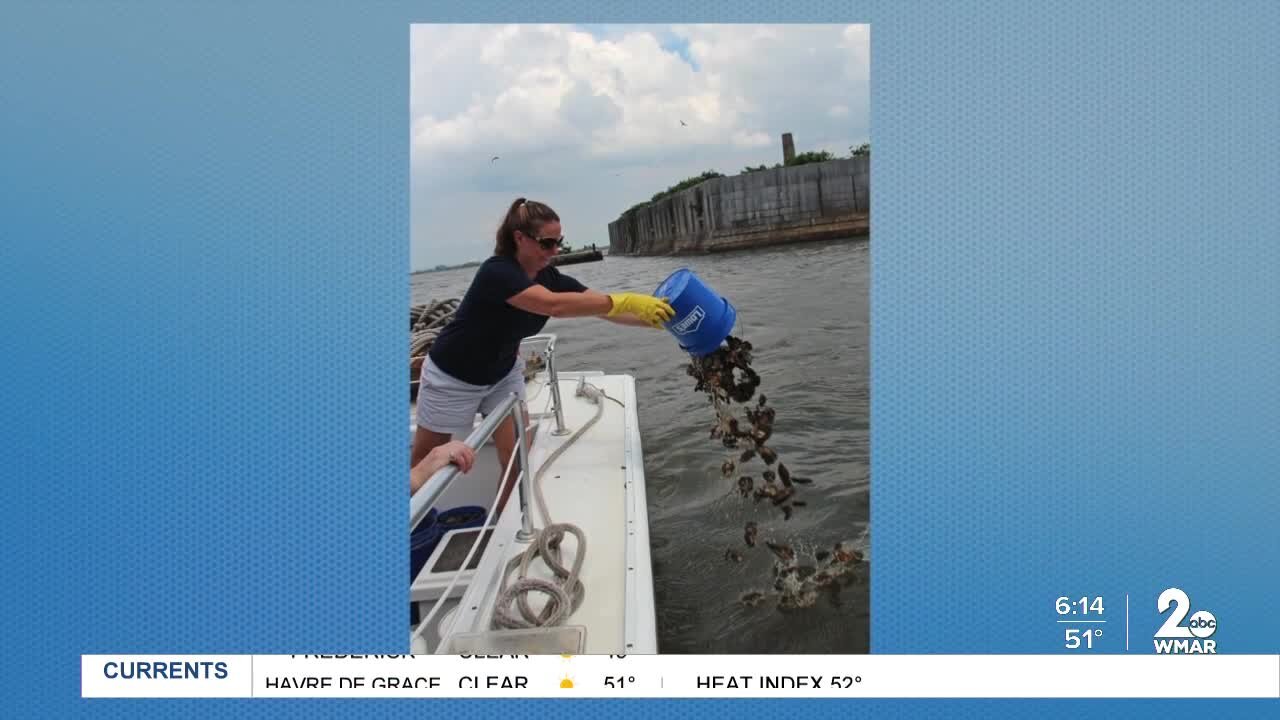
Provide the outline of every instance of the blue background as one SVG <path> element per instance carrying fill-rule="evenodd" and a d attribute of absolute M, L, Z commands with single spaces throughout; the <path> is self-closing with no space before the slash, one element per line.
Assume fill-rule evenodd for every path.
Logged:
<path fill-rule="evenodd" d="M 1159 591 L 1177 585 L 1218 618 L 1221 652 L 1280 653 L 1276 568 L 1280 547 L 1280 121 L 1280 5 L 1270 2 L 1075 3 L 1059 8 L 1018 3 L 730 3 L 647 0 L 626 11 L 565 0 L 547 3 L 207 4 L 6 4 L 0 11 L 0 349 L 0 462 L 10 493 L 1 527 L 5 716 L 396 716 L 424 712 L 422 704 L 392 701 L 86 701 L 78 698 L 80 653 L 400 652 L 405 649 L 403 375 L 408 262 L 408 24 L 425 21 L 848 21 L 872 23 L 873 208 L 873 652 L 1062 652 L 1055 597 L 1103 594 L 1109 623 L 1101 651 L 1123 652 L 1116 622 L 1130 594 L 1132 651 L 1150 653 Z M 795 712 L 854 715 L 1109 717 L 1153 708 L 1170 717 L 1206 714 L 1207 702 L 1027 702 L 631 701 L 608 706 L 622 716 Z M 452 701 L 449 713 L 601 712 L 602 702 Z M 1240 702 L 1232 714 L 1274 712 L 1275 703 Z"/>

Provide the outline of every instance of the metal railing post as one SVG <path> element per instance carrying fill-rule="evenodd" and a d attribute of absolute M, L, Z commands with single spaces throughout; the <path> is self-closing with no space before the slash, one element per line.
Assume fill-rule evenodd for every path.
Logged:
<path fill-rule="evenodd" d="M 521 542 L 530 542 L 536 535 L 533 528 L 532 514 L 533 488 L 533 474 L 530 467 L 529 461 L 525 427 L 526 415 L 518 399 L 512 407 L 511 411 L 515 428 L 516 443 L 520 462 L 519 498 L 521 513 L 521 528 L 516 535 L 516 541 Z M 512 397 L 518 397 L 514 392 Z"/>
<path fill-rule="evenodd" d="M 544 351 L 547 363 L 549 380 L 551 387 L 555 414 L 556 428 L 551 434 L 555 436 L 564 436 L 570 432 L 565 426 L 559 385 L 554 356 L 554 340 Z"/>

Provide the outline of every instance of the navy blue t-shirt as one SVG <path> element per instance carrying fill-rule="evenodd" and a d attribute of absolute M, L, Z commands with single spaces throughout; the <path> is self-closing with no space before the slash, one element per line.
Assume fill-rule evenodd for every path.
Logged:
<path fill-rule="evenodd" d="M 532 280 L 513 256 L 493 256 L 481 264 L 453 319 L 441 332 L 432 345 L 429 355 L 434 364 L 456 379 L 475 385 L 492 385 L 505 376 L 516 363 L 520 342 L 525 338 L 539 333 L 547 322 L 548 316 L 527 312 L 508 304 L 507 300 L 537 283 L 554 292 L 581 292 L 588 289 L 575 279 L 561 273 L 555 267 L 547 266 Z"/>

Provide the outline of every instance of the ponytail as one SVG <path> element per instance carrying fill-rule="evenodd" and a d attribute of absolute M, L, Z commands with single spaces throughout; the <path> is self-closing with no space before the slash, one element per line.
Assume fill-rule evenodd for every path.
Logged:
<path fill-rule="evenodd" d="M 518 230 L 529 234 L 546 223 L 561 220 L 555 211 L 545 204 L 521 197 L 516 199 L 508 209 L 496 233 L 495 255 L 516 256 L 515 232 Z"/>

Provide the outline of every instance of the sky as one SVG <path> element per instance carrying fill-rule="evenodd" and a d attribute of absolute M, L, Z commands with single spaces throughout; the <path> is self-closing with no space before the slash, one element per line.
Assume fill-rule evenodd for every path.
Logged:
<path fill-rule="evenodd" d="M 782 162 L 782 133 L 792 133 L 797 153 L 822 150 L 848 157 L 850 147 L 870 141 L 869 79 L 870 34 L 868 25 L 414 25 L 411 29 L 411 267 L 414 271 L 484 259 L 492 254 L 496 230 L 511 202 L 519 196 L 547 203 L 560 215 L 567 245 L 608 245 L 607 228 L 623 211 L 686 178 L 710 169 L 732 176 L 747 166 Z"/>

